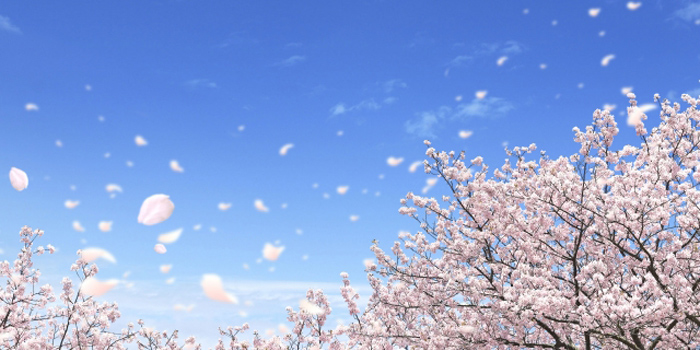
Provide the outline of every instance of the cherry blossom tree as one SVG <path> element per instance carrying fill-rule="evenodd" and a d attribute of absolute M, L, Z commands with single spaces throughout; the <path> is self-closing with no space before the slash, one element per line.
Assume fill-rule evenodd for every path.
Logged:
<path fill-rule="evenodd" d="M 630 94 L 629 116 L 637 119 L 635 129 L 642 142 L 639 147 L 627 145 L 616 151 L 611 146 L 619 130 L 613 116 L 607 111 L 595 110 L 592 124 L 584 131 L 574 128 L 574 141 L 580 144 L 579 154 L 551 159 L 541 152 L 538 161 L 525 159 L 537 148 L 534 144 L 505 151 L 515 160 L 513 165 L 509 159 L 487 179 L 488 168 L 478 156 L 467 165 L 464 154 L 437 152 L 427 140 L 425 171 L 444 179 L 452 195 L 437 199 L 408 194 L 399 212 L 418 220 L 423 232 L 401 235 L 391 249 L 391 257 L 375 244 L 372 249 L 380 266 L 371 266 L 368 278 L 374 290 L 365 313 L 353 312 L 356 321 L 348 331 L 353 342 L 367 344 L 384 338 L 383 344 L 426 349 L 687 349 L 700 347 L 700 193 L 700 115 L 696 100 L 685 94 L 681 98 L 691 106 L 681 113 L 679 103 L 659 102 L 661 124 L 648 132 L 642 120 L 648 119 L 638 107 L 634 94 Z"/>

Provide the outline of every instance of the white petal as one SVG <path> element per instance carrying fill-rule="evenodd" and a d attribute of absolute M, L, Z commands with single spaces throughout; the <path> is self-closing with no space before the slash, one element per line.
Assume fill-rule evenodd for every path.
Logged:
<path fill-rule="evenodd" d="M 486 90 L 478 90 L 480 91 L 476 91 L 475 96 L 478 99 L 482 99 L 487 95 L 488 91 Z"/>
<path fill-rule="evenodd" d="M 412 163 L 409 168 L 409 172 L 413 173 L 414 172 L 417 170 L 418 166 L 419 166 L 423 163 L 420 161 L 416 161 Z"/>
<path fill-rule="evenodd" d="M 269 208 L 265 206 L 263 201 L 259 199 L 256 199 L 254 203 L 255 208 L 259 211 L 264 212 L 268 212 L 269 210 Z"/>
<path fill-rule="evenodd" d="M 96 279 L 96 278 L 92 276 L 86 278 L 82 283 L 80 289 L 81 292 L 87 295 L 96 296 L 100 296 L 104 294 L 110 290 L 120 282 L 115 279 L 108 280 L 103 282 Z"/>
<path fill-rule="evenodd" d="M 658 107 L 654 104 L 644 104 L 644 105 L 632 107 L 627 119 L 627 125 L 631 126 L 635 126 L 642 121 L 643 117 L 645 113 Z"/>
<path fill-rule="evenodd" d="M 590 8 L 588 11 L 589 16 L 593 17 L 597 17 L 600 12 L 601 9 L 599 8 Z"/>
<path fill-rule="evenodd" d="M 472 131 L 466 130 L 463 130 L 459 131 L 459 137 L 465 139 L 469 138 L 473 133 Z M 416 162 L 419 163 L 420 166 L 420 162 Z"/>
<path fill-rule="evenodd" d="M 74 230 L 78 232 L 83 232 L 85 231 L 84 227 L 82 227 L 81 223 L 79 221 L 75 220 L 72 225 Z"/>
<path fill-rule="evenodd" d="M 174 204 L 169 198 L 169 196 L 164 194 L 154 194 L 143 201 L 138 217 L 138 222 L 147 225 L 154 225 L 162 222 L 166 220 L 171 216 L 174 209 Z"/>
<path fill-rule="evenodd" d="M 337 189 L 337 193 L 341 195 L 343 195 L 348 191 L 349 187 L 350 186 L 338 186 Z"/>
<path fill-rule="evenodd" d="M 193 230 L 195 230 L 196 231 L 201 229 L 202 225 L 201 224 L 197 224 L 193 226 Z"/>
<path fill-rule="evenodd" d="M 17 191 L 22 191 L 28 187 L 28 177 L 26 173 L 18 168 L 12 167 L 9 173 L 9 176 L 11 184 Z"/>
<path fill-rule="evenodd" d="M 116 260 L 112 254 L 106 250 L 101 248 L 91 247 L 89 248 L 81 249 L 81 258 L 88 263 L 92 262 L 99 258 L 102 258 L 113 263 L 116 263 Z"/>
<path fill-rule="evenodd" d="M 218 205 L 218 209 L 222 211 L 225 211 L 229 209 L 232 205 L 233 204 L 229 203 L 220 202 Z"/>
<path fill-rule="evenodd" d="M 175 281 L 175 277 L 172 277 L 166 280 L 166 284 L 173 284 Z"/>
<path fill-rule="evenodd" d="M 36 104 L 32 103 L 28 103 L 25 105 L 25 109 L 28 111 L 38 111 L 39 109 L 39 108 Z"/>
<path fill-rule="evenodd" d="M 167 250 L 163 244 L 156 244 L 154 247 L 154 251 L 159 254 L 164 254 L 168 251 Z"/>
<path fill-rule="evenodd" d="M 184 169 L 180 166 L 178 161 L 176 160 L 171 160 L 170 163 L 170 167 L 172 171 L 181 173 L 184 172 Z"/>
<path fill-rule="evenodd" d="M 611 60 L 615 58 L 615 55 L 613 54 L 607 54 L 601 61 L 601 65 L 603 66 L 607 66 Z"/>
<path fill-rule="evenodd" d="M 172 265 L 161 265 L 160 267 L 160 271 L 163 273 L 169 273 L 172 267 Z"/>
<path fill-rule="evenodd" d="M 269 243 L 265 243 L 262 253 L 264 258 L 270 261 L 276 261 L 279 257 L 279 255 L 283 252 L 285 248 L 284 246 L 276 247 L 273 245 Z"/>
<path fill-rule="evenodd" d="M 623 87 L 621 88 L 621 92 L 623 95 L 627 95 L 628 93 L 632 92 L 633 88 L 634 87 L 629 86 L 627 87 Z"/>
<path fill-rule="evenodd" d="M 79 205 L 80 203 L 80 201 L 66 200 L 64 203 L 65 207 L 69 209 L 73 209 Z"/>
<path fill-rule="evenodd" d="M 179 238 L 183 230 L 183 228 L 178 228 L 178 229 L 162 234 L 159 235 L 157 240 L 161 243 L 168 244 L 176 242 Z"/>
<path fill-rule="evenodd" d="M 508 57 L 506 56 L 501 56 L 497 61 L 497 65 L 500 66 L 501 66 L 507 61 Z"/>
<path fill-rule="evenodd" d="M 106 185 L 106 191 L 110 193 L 115 192 L 123 192 L 121 187 L 117 184 L 110 184 Z"/>
<path fill-rule="evenodd" d="M 224 290 L 222 280 L 218 275 L 214 274 L 204 274 L 201 281 L 201 286 L 206 296 L 213 300 L 227 303 L 238 304 L 238 299 L 233 295 L 228 293 Z"/>
<path fill-rule="evenodd" d="M 291 143 L 289 143 L 284 145 L 280 148 L 279 153 L 281 156 L 285 156 L 287 154 L 288 150 L 295 146 Z"/>
<path fill-rule="evenodd" d="M 351 215 L 350 217 L 350 221 L 355 222 L 359 220 L 359 216 L 357 215 Z"/>
<path fill-rule="evenodd" d="M 140 135 L 137 135 L 135 138 L 135 142 L 137 146 L 145 146 L 148 144 L 147 140 Z"/>
<path fill-rule="evenodd" d="M 627 8 L 632 11 L 633 11 L 639 8 L 642 4 L 641 2 L 635 2 L 629 1 L 627 4 Z"/>
<path fill-rule="evenodd" d="M 402 158 L 396 158 L 392 156 L 390 156 L 389 158 L 388 156 L 387 163 L 388 165 L 394 167 L 392 166 L 397 166 L 402 163 L 404 159 Z"/>
<path fill-rule="evenodd" d="M 98 225 L 98 228 L 103 232 L 107 232 L 111 231 L 112 221 L 100 221 Z"/>

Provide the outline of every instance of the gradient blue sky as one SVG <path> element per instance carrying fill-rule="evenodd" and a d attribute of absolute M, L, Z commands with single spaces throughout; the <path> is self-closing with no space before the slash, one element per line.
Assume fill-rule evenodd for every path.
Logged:
<path fill-rule="evenodd" d="M 621 132 L 614 146 L 639 143 L 624 114 L 629 101 L 620 91 L 630 86 L 641 104 L 651 103 L 654 92 L 679 103 L 682 92 L 700 96 L 700 1 L 644 1 L 632 11 L 626 1 L 441 1 L 198 1 L 4 2 L 0 7 L 0 169 L 20 168 L 29 175 L 29 188 L 19 193 L 7 181 L 0 189 L 0 258 L 12 260 L 20 248 L 18 232 L 24 224 L 47 232 L 36 244 L 54 244 L 60 252 L 36 259 L 44 279 L 58 288 L 62 276 L 75 276 L 68 270 L 78 248 L 99 247 L 111 251 L 118 263 L 98 260 L 100 279 L 120 278 L 125 282 L 97 299 L 118 302 L 123 315 L 117 326 L 142 318 L 155 329 L 179 329 L 182 338 L 195 334 L 208 348 L 219 337 L 215 327 L 248 323 L 263 333 L 286 321 L 285 305 L 297 307 L 307 288 L 324 288 L 334 303 L 331 326 L 350 318 L 339 294 L 341 271 L 347 271 L 365 301 L 369 293 L 362 260 L 374 257 L 369 248 L 374 238 L 388 251 L 400 230 L 418 231 L 417 222 L 398 214 L 399 202 L 409 191 L 420 193 L 429 177 L 421 171 L 409 172 L 410 164 L 424 159 L 423 139 L 430 139 L 438 150 L 465 150 L 469 159 L 481 155 L 492 169 L 503 165 L 504 147 L 526 146 L 533 142 L 553 158 L 578 152 L 571 128 L 589 125 L 594 109 L 613 104 Z M 169 194 L 176 208 L 169 220 L 151 227 L 136 223 L 142 200 L 155 193 Z M 238 306 L 207 300 L 198 282 L 206 272 L 220 275 L 227 290 L 242 300 Z M 158 235 L 183 227 L 182 237 L 163 256 L 152 251 Z M 277 241 L 286 248 L 277 261 L 259 260 L 264 243 Z M 447 188 L 439 183 L 427 192 L 431 197 L 447 194 Z M 105 188 L 109 182 L 124 188 L 111 199 Z M 101 232 L 96 225 L 103 220 L 114 221 L 111 232 Z M 257 212 L 252 203 L 263 199 L 270 212 Z M 196 304 L 190 312 L 173 310 L 176 304 Z M 171 171 L 169 161 L 177 159 L 185 173 Z M 397 167 L 386 164 L 389 156 L 404 158 Z M 283 157 L 278 149 L 289 142 L 295 146 Z M 141 134 L 149 144 L 139 148 L 133 140 Z M 67 199 L 81 201 L 73 210 L 63 206 Z M 174 265 L 168 275 L 158 271 L 161 264 Z M 78 219 L 86 232 L 76 232 L 71 225 Z M 233 204 L 226 212 L 218 209 L 220 201 Z M 337 186 L 350 186 L 346 194 L 339 195 Z M 601 62 L 606 55 L 615 55 L 605 67 Z M 469 138 L 459 137 L 462 130 L 474 132 Z M 588 13 L 591 8 L 601 9 L 595 18 Z M 27 103 L 35 104 L 39 110 L 26 110 Z M 478 99 L 475 92 L 486 90 L 486 96 Z"/>

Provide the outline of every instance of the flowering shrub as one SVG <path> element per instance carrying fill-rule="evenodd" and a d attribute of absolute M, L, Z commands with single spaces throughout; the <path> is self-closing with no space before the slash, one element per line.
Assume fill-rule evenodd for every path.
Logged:
<path fill-rule="evenodd" d="M 585 133 L 574 127 L 575 141 L 581 145 L 578 154 L 552 160 L 541 151 L 539 161 L 526 161 L 526 155 L 536 150 L 535 144 L 506 151 L 512 157 L 487 180 L 488 167 L 479 156 L 467 163 L 464 154 L 437 152 L 426 140 L 428 161 L 424 162 L 425 171 L 445 180 L 451 194 L 438 200 L 408 193 L 399 212 L 418 221 L 423 232 L 401 234 L 388 255 L 375 243 L 371 248 L 379 263 L 367 266 L 368 280 L 374 291 L 364 312 L 355 304 L 358 297 L 344 272 L 341 292 L 354 322 L 328 331 L 324 327 L 331 308 L 322 291 L 307 291 L 308 307 L 296 312 L 288 308 L 288 320 L 294 324 L 293 330 L 282 338 L 262 339 L 256 331 L 252 343 L 238 340 L 238 334 L 248 329 L 248 325 L 218 331 L 229 341 L 220 340 L 215 349 L 392 349 L 396 347 L 428 349 L 491 349 L 530 348 L 579 349 L 671 349 L 700 348 L 700 192 L 697 188 L 700 180 L 700 116 L 696 100 L 685 94 L 681 98 L 691 106 L 682 113 L 678 103 L 661 102 L 661 123 L 649 133 L 642 122 L 648 117 L 637 107 L 634 94 L 629 94 L 635 129 L 642 142 L 639 148 L 628 145 L 615 152 L 610 147 L 619 130 L 610 112 L 597 110 Z M 43 246 L 32 252 L 32 241 L 43 233 L 24 227 L 20 233 L 25 246 L 12 267 L 6 262 L 0 263 L 0 273 L 9 279 L 0 299 L 0 328 L 2 349 L 124 349 L 124 345 L 135 341 L 140 349 L 177 349 L 177 330 L 170 335 L 143 327 L 136 333 L 131 325 L 120 333 L 109 333 L 106 328 L 120 316 L 115 303 L 98 305 L 93 299 L 73 290 L 71 280 L 63 279 L 62 306 L 49 308 L 43 316 L 32 311 L 55 300 L 50 285 L 34 290 L 40 273 L 32 269 L 31 254 L 44 254 Z M 79 259 L 73 266 L 82 281 L 98 272 L 97 267 Z M 201 349 L 190 336 L 184 345 Z"/>

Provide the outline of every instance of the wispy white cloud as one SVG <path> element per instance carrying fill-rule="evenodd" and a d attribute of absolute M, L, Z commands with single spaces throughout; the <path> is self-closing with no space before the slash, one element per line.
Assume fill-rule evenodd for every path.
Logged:
<path fill-rule="evenodd" d="M 497 117 L 506 114 L 514 108 L 513 104 L 502 98 L 491 97 L 481 99 L 477 98 L 473 99 L 470 103 L 458 105 L 452 117 L 457 119 L 461 118 L 476 117 Z"/>
<path fill-rule="evenodd" d="M 226 48 L 232 46 L 253 45 L 258 43 L 258 40 L 253 38 L 249 36 L 246 32 L 241 31 L 232 33 L 223 41 L 217 46 L 220 48 Z"/>
<path fill-rule="evenodd" d="M 685 21 L 690 22 L 700 19 L 700 2 L 692 2 L 683 8 L 679 9 L 674 12 L 674 16 Z"/>
<path fill-rule="evenodd" d="M 0 15 L 0 30 L 1 30 L 14 33 L 21 34 L 21 30 L 16 26 L 12 24 L 9 18 L 4 16 Z"/>
<path fill-rule="evenodd" d="M 193 88 L 205 87 L 208 88 L 216 88 L 217 86 L 218 85 L 214 82 L 208 79 L 193 79 L 184 83 L 184 85 Z"/>
<path fill-rule="evenodd" d="M 294 55 L 282 61 L 275 63 L 276 66 L 282 66 L 289 67 L 303 62 L 306 61 L 306 56 Z"/>
<path fill-rule="evenodd" d="M 451 107 L 443 106 L 436 111 L 428 111 L 419 113 L 418 118 L 412 120 L 408 120 L 405 124 L 406 132 L 413 134 L 419 137 L 428 138 L 435 138 L 435 130 L 439 125 L 440 121 L 444 120 L 446 116 L 451 112 Z"/>
<path fill-rule="evenodd" d="M 464 55 L 460 55 L 451 60 L 448 64 L 448 66 L 452 67 L 456 67 L 468 62 L 472 61 L 475 57 Z"/>
<path fill-rule="evenodd" d="M 407 84 L 400 79 L 392 79 L 383 83 L 383 88 L 385 93 L 390 93 L 396 89 L 399 88 L 408 88 Z"/>
<path fill-rule="evenodd" d="M 330 109 L 331 115 L 335 116 L 347 113 L 352 111 L 363 110 L 378 110 L 382 106 L 373 99 L 368 99 L 362 101 L 355 105 L 348 107 L 343 103 L 339 103 L 334 106 Z"/>
<path fill-rule="evenodd" d="M 502 43 L 482 43 L 467 54 L 460 55 L 452 59 L 447 65 L 449 67 L 456 67 L 473 61 L 478 58 L 497 55 L 500 56 L 506 56 L 520 54 L 525 50 L 525 45 L 514 40 L 510 40 Z"/>
<path fill-rule="evenodd" d="M 459 104 L 456 108 L 445 106 L 441 106 L 435 111 L 428 111 L 419 113 L 416 118 L 409 120 L 405 123 L 405 131 L 419 137 L 436 138 L 436 132 L 439 127 L 450 121 L 462 121 L 473 117 L 490 118 L 494 118 L 502 116 L 514 109 L 514 105 L 510 102 L 502 98 L 494 97 L 482 98 L 484 99 L 475 98 L 471 102 Z"/>

